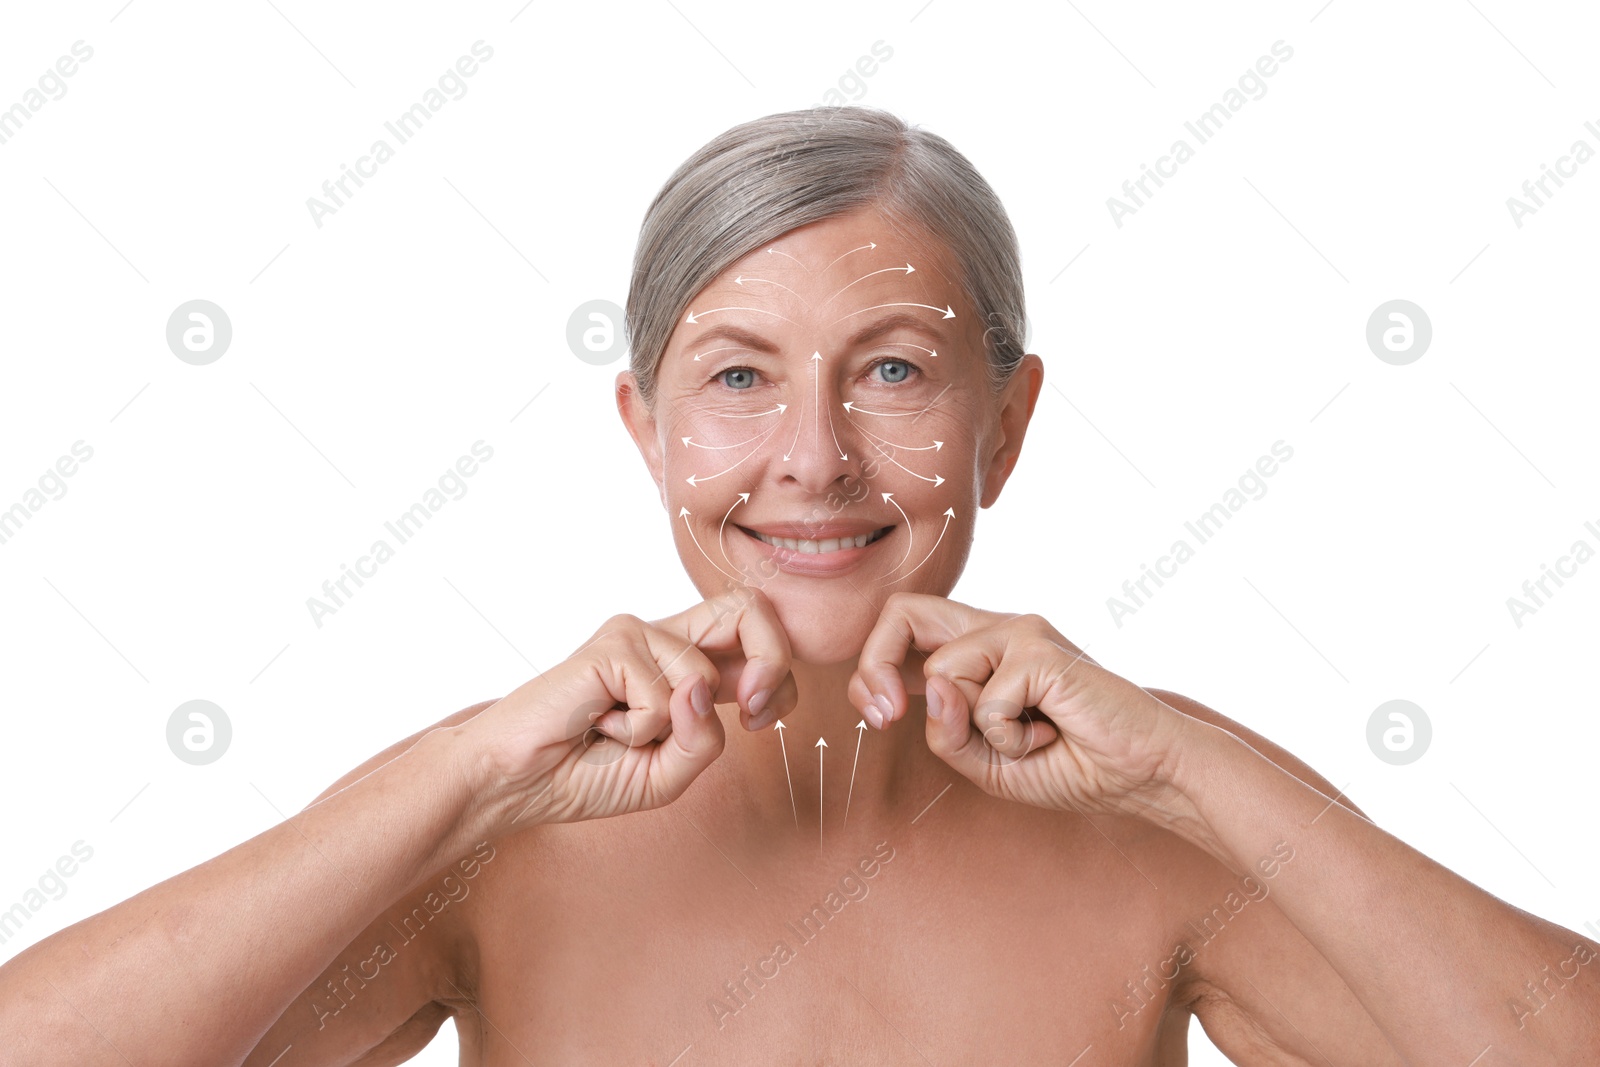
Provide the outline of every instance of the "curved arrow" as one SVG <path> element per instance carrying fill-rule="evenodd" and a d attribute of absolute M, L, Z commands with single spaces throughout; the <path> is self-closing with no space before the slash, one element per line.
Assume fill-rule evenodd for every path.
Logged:
<path fill-rule="evenodd" d="M 685 526 L 690 535 L 691 539 L 702 554 L 712 566 L 725 576 L 736 582 L 740 582 L 742 580 L 724 570 L 713 561 L 700 545 L 694 534 L 693 528 L 687 519 L 692 513 L 684 506 L 680 511 L 680 518 L 684 519 Z"/>
<path fill-rule="evenodd" d="M 874 447 L 889 461 L 907 473 L 921 480 L 930 482 L 936 487 L 943 484 L 944 479 L 937 475 L 931 477 L 923 475 L 909 469 L 902 464 L 880 446 L 874 443 Z"/>
<path fill-rule="evenodd" d="M 893 302 L 860 309 L 834 320 L 835 323 L 849 317 L 869 311 L 892 306 L 910 306 L 923 308 L 941 313 L 943 319 L 951 319 L 955 317 L 953 307 L 948 305 L 944 308 L 913 302 Z"/>
<path fill-rule="evenodd" d="M 777 404 L 774 409 L 767 411 L 757 413 L 733 415 L 723 414 L 714 412 L 708 413 L 715 417 L 730 418 L 743 418 L 762 417 L 773 414 L 781 414 L 786 411 L 787 405 L 783 404 Z"/>
<path fill-rule="evenodd" d="M 870 241 L 868 245 L 859 246 L 845 253 L 838 257 L 824 268 L 825 271 L 830 268 L 844 258 L 848 256 L 864 249 L 876 249 L 876 243 Z"/>
<path fill-rule="evenodd" d="M 882 496 L 884 501 L 892 504 L 902 516 L 908 537 L 908 543 L 907 548 L 900 562 L 885 574 L 891 574 L 898 570 L 908 558 L 914 544 L 914 536 L 908 517 L 890 492 L 883 492 Z"/>
<path fill-rule="evenodd" d="M 901 577 L 885 584 L 894 584 L 908 577 L 928 561 L 942 539 L 943 533 L 947 530 L 950 519 L 954 517 L 953 508 L 947 508 L 945 512 L 946 521 L 935 544 L 919 564 Z"/>
<path fill-rule="evenodd" d="M 835 299 L 850 287 L 870 277 L 884 273 L 898 271 L 908 275 L 916 270 L 909 262 L 903 267 L 896 267 L 884 268 L 864 275 L 847 284 L 827 299 L 831 301 Z"/>
<path fill-rule="evenodd" d="M 782 319 L 792 324 L 792 320 L 774 312 L 760 308 L 736 306 L 729 306 L 706 310 L 697 313 L 692 311 L 688 313 L 685 321 L 690 324 L 697 324 L 700 317 L 723 311 L 749 311 L 766 314 Z"/>
<path fill-rule="evenodd" d="M 732 510 L 740 504 L 748 502 L 750 494 L 747 492 L 739 494 L 738 498 L 725 514 L 719 529 L 718 540 L 719 548 L 730 568 L 738 569 L 728 556 L 723 538 L 726 525 Z"/>
<path fill-rule="evenodd" d="M 907 446 L 882 438 L 858 425 L 857 429 L 878 441 L 897 449 L 909 451 L 941 450 L 944 442 L 935 440 L 933 444 L 928 446 Z"/>
<path fill-rule="evenodd" d="M 714 474 L 705 476 L 691 475 L 685 480 L 692 486 L 698 487 L 702 483 L 717 478 L 736 468 L 757 453 L 758 449 L 752 448 L 750 452 L 731 466 Z M 771 434 L 781 423 L 770 428 L 754 440 L 758 442 Z"/>

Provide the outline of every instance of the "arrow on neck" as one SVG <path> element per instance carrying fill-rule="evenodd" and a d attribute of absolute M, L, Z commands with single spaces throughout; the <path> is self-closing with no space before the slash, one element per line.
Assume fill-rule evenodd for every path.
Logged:
<path fill-rule="evenodd" d="M 794 815 L 795 826 L 798 832 L 798 820 L 797 809 L 789 767 L 787 763 L 786 748 L 783 741 L 785 725 L 782 719 L 778 719 L 775 724 L 780 740 L 780 748 L 783 754 L 784 767 L 791 797 L 791 804 Z"/>
<path fill-rule="evenodd" d="M 816 743 L 819 757 L 819 855 L 823 850 L 823 784 L 824 780 L 823 769 L 824 757 L 827 744 L 824 738 L 819 737 Z"/>
<path fill-rule="evenodd" d="M 844 818 L 844 824 L 847 824 L 850 801 L 853 794 L 853 783 L 859 758 L 862 736 L 867 728 L 865 721 L 858 722 L 858 742 L 852 766 L 852 772 Z M 885 493 L 886 498 L 890 495 Z"/>

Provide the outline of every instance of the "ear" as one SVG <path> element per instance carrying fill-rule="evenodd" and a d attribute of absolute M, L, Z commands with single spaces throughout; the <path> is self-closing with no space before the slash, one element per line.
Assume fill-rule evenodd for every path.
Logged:
<path fill-rule="evenodd" d="M 637 379 L 630 370 L 618 374 L 615 385 L 615 397 L 620 416 L 644 459 L 657 486 L 662 504 L 666 506 L 664 486 L 664 470 L 660 440 L 655 418 L 648 405 L 641 396 Z"/>
<path fill-rule="evenodd" d="M 1042 386 L 1044 365 L 1038 355 L 1025 354 L 1001 393 L 997 432 L 992 452 L 985 467 L 980 506 L 987 509 L 997 500 L 1017 461 Z"/>

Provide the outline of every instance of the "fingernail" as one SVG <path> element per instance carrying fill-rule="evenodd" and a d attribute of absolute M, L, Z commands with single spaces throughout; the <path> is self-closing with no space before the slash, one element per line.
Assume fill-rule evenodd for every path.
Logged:
<path fill-rule="evenodd" d="M 704 678 L 698 678 L 691 687 L 690 696 L 691 705 L 694 711 L 703 718 L 710 715 L 713 709 L 709 694 L 707 683 Z"/>
<path fill-rule="evenodd" d="M 926 708 L 928 717 L 936 721 L 942 719 L 943 709 L 943 701 L 936 686 L 930 681 L 926 687 Z"/>
<path fill-rule="evenodd" d="M 887 722 L 892 719 L 894 711 L 893 705 L 885 695 L 879 694 L 873 695 L 873 701 L 881 711 L 883 722 Z"/>
<path fill-rule="evenodd" d="M 756 716 L 751 716 L 749 729 L 752 733 L 763 729 L 772 724 L 776 718 L 776 713 L 769 711 Z"/>
<path fill-rule="evenodd" d="M 883 727 L 883 722 L 881 713 L 877 707 L 872 703 L 868 703 L 861 710 L 864 717 L 877 729 L 881 730 Z"/>
<path fill-rule="evenodd" d="M 762 689 L 753 694 L 748 700 L 748 710 L 752 717 L 759 715 L 765 706 L 772 693 L 772 689 Z"/>

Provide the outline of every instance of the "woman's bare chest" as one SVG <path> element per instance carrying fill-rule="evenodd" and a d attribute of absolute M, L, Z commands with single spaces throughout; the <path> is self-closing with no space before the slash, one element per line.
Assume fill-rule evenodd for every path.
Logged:
<path fill-rule="evenodd" d="M 810 856 L 720 848 L 694 827 L 662 821 L 649 833 L 589 848 L 577 834 L 536 863 L 538 888 L 515 902 L 516 864 L 507 864 L 478 922 L 478 1019 L 460 1018 L 464 1063 L 784 1064 L 1073 1061 L 1092 1046 L 1112 1052 L 1116 1063 L 1154 1063 L 1163 1011 L 1118 1012 L 1116 1000 L 1163 944 L 1162 920 L 1134 883 L 1107 885 L 1100 855 L 1081 855 L 1074 871 L 1071 850 L 1043 849 L 1023 835 L 963 840 L 946 835 L 859 831 Z"/>

